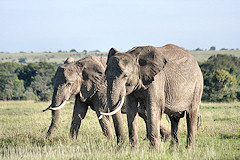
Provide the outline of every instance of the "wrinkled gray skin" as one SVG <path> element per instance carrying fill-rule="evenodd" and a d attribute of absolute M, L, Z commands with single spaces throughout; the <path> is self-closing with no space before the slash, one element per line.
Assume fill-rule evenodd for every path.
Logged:
<path fill-rule="evenodd" d="M 75 95 L 75 101 L 70 132 L 71 136 L 77 138 L 79 129 L 82 122 L 87 112 L 89 106 L 95 111 L 98 118 L 100 115 L 100 111 L 102 111 L 106 104 L 106 87 L 104 74 L 106 66 L 106 58 L 102 57 L 92 56 L 88 56 L 75 62 L 71 57 L 67 59 L 64 65 L 60 66 L 57 71 L 54 78 L 54 90 L 52 98 L 52 102 L 50 106 L 53 108 L 59 107 L 62 103 L 70 98 L 70 96 Z M 109 116 L 104 116 L 99 122 L 103 131 L 104 135 L 110 138 L 113 138 L 113 135 L 110 123 Z M 51 136 L 59 122 L 60 116 L 60 110 L 52 111 L 52 120 L 51 124 L 47 133 L 47 137 Z"/>
<path fill-rule="evenodd" d="M 137 107 L 139 102 L 142 106 L 146 106 L 149 138 L 151 148 L 157 149 L 159 146 L 159 130 L 162 114 L 165 113 L 170 117 L 171 127 L 172 144 L 179 144 L 178 131 L 179 121 L 184 115 L 186 112 L 187 126 L 187 147 L 193 147 L 195 142 L 195 134 L 197 123 L 197 118 L 199 114 L 199 106 L 201 102 L 201 98 L 203 89 L 203 79 L 201 71 L 195 58 L 189 53 L 180 47 L 173 45 L 168 45 L 161 47 L 154 47 L 150 46 L 140 47 L 136 47 L 125 53 L 121 53 L 113 48 L 109 51 L 108 57 L 107 68 L 105 72 L 107 81 L 107 101 L 110 111 L 114 111 L 119 102 L 123 96 L 126 96 L 127 115 L 129 132 L 129 140 L 133 147 L 139 146 L 137 129 L 138 127 L 138 121 L 137 119 L 138 111 Z M 115 126 L 115 130 L 119 133 L 122 124 L 122 120 L 117 113 L 115 116 L 118 123 Z"/>
<path fill-rule="evenodd" d="M 65 62 L 65 64 L 59 67 L 55 75 L 54 80 L 54 92 L 52 98 L 52 108 L 59 106 L 66 100 L 70 99 L 70 96 L 75 95 L 75 102 L 72 120 L 71 126 L 70 133 L 73 138 L 77 138 L 79 130 L 81 123 L 85 116 L 87 112 L 88 106 L 95 111 L 98 118 L 100 115 L 100 111 L 102 111 L 106 104 L 107 98 L 106 94 L 107 90 L 106 82 L 104 73 L 106 68 L 107 57 L 88 56 L 76 62 L 72 58 L 68 58 Z M 101 126 L 104 135 L 110 138 L 114 138 L 113 137 L 109 116 L 104 116 L 99 122 Z M 59 122 L 60 118 L 60 110 L 52 111 L 52 120 L 51 124 L 47 133 L 47 137 L 51 136 L 56 128 Z M 162 123 L 162 128 L 160 132 L 161 133 L 162 141 L 166 141 L 171 133 L 166 126 Z M 146 123 L 146 112 L 143 106 L 139 106 L 139 114 L 144 120 Z M 126 113 L 125 104 L 122 109 L 122 113 Z"/>

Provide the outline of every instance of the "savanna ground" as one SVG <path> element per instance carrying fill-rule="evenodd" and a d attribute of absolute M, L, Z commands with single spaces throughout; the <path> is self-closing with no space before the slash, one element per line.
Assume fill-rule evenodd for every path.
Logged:
<path fill-rule="evenodd" d="M 116 140 L 109 140 L 103 136 L 102 132 L 95 113 L 89 108 L 86 118 L 83 121 L 79 134 L 78 140 L 72 140 L 69 136 L 69 132 L 73 107 L 73 102 L 68 102 L 66 106 L 61 110 L 61 118 L 60 125 L 50 140 L 46 140 L 45 136 L 51 120 L 51 112 L 41 112 L 41 110 L 48 106 L 49 102 L 17 101 L 8 101 L 0 103 L 0 159 L 87 159 L 186 159 L 240 159 L 240 103 L 203 103 L 200 110 L 201 114 L 201 123 L 196 136 L 196 145 L 194 150 L 185 149 L 186 141 L 186 121 L 184 117 L 181 121 L 180 132 L 180 144 L 179 148 L 169 149 L 170 142 L 162 143 L 158 151 L 149 150 L 149 143 L 145 140 L 145 126 L 143 120 L 139 118 L 139 137 L 140 145 L 139 149 L 133 150 L 129 146 L 127 138 L 127 132 L 126 115 L 123 115 L 125 124 L 126 138 L 127 142 L 120 151 L 116 144 Z M 170 125 L 166 120 L 164 115 L 163 120 L 165 124 Z"/>
<path fill-rule="evenodd" d="M 0 53 L 0 62 L 17 62 L 17 63 L 21 61 L 21 59 L 24 59 L 25 63 L 34 63 L 42 61 L 55 63 L 59 64 L 63 64 L 67 57 L 72 57 L 76 60 L 77 60 L 86 56 L 87 55 L 96 55 L 107 56 L 108 53 L 106 52 L 49 52 L 42 52 L 38 53 L 36 52 L 33 52 L 29 53 Z M 199 62 L 203 62 L 207 60 L 210 56 L 218 54 L 223 54 L 230 55 L 238 57 L 240 56 L 240 50 L 210 50 L 206 51 L 189 51 Z"/>

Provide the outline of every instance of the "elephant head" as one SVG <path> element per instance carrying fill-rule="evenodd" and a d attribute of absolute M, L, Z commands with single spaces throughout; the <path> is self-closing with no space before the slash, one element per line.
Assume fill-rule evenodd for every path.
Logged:
<path fill-rule="evenodd" d="M 52 110 L 52 122 L 47 135 L 50 136 L 55 128 L 59 120 L 60 113 L 60 109 L 65 105 L 67 100 L 73 95 L 79 94 L 80 99 L 83 103 L 88 98 L 94 95 L 99 89 L 104 82 L 105 78 L 104 79 L 104 74 L 105 68 L 103 60 L 101 57 L 95 57 L 89 56 L 79 60 L 75 62 L 73 58 L 68 58 L 62 66 L 59 66 L 53 79 L 54 89 L 52 98 L 52 102 L 49 107 L 42 111 Z"/>
<path fill-rule="evenodd" d="M 108 113 L 101 113 L 104 115 L 112 115 L 119 111 L 122 106 L 122 104 L 124 97 L 130 94 L 134 91 L 141 88 L 146 89 L 150 85 L 153 80 L 154 82 L 154 76 L 158 73 L 163 69 L 167 62 L 163 55 L 155 47 L 149 46 L 143 47 L 136 47 L 132 49 L 125 53 L 119 53 L 115 48 L 110 49 L 108 56 L 107 64 L 107 68 L 105 72 L 106 77 L 107 81 L 107 96 L 108 106 L 112 112 Z"/>

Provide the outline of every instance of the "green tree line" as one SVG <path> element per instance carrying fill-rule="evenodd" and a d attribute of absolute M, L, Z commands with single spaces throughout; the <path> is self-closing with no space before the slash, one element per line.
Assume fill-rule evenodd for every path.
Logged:
<path fill-rule="evenodd" d="M 30 63 L 26 65 L 16 63 L 12 62 L 7 62 L 3 63 L 0 63 L 0 100 L 37 100 L 46 101 L 50 100 L 53 91 L 52 80 L 56 71 L 57 67 L 56 65 L 48 62 Z M 203 101 L 228 101 L 240 101 L 240 62 L 239 58 L 233 56 L 223 55 L 219 55 L 212 56 L 206 61 L 199 64 L 201 68 L 204 78 L 204 82 Z"/>
<path fill-rule="evenodd" d="M 4 63 L 0 63 L 0 100 L 30 100 L 28 99 L 37 100 L 43 100 L 41 101 L 47 100 L 45 101 L 50 100 L 53 88 L 52 83 L 52 79 L 56 71 L 57 67 L 57 66 L 51 63 L 46 62 L 32 63 L 26 65 L 22 65 L 17 63 L 11 62 L 6 62 Z"/>

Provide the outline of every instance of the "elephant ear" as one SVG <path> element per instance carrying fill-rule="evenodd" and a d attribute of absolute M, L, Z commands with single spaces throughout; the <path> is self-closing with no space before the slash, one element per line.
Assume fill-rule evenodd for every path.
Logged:
<path fill-rule="evenodd" d="M 147 87 L 154 79 L 155 75 L 156 75 L 163 69 L 167 62 L 163 55 L 162 55 L 160 51 L 157 50 L 157 48 L 150 46 L 146 46 L 144 47 L 137 47 L 131 50 L 130 49 L 130 54 L 133 54 L 137 56 L 137 61 L 140 67 L 139 71 L 140 73 L 140 77 L 144 86 Z"/>
<path fill-rule="evenodd" d="M 78 62 L 78 65 L 80 65 L 82 69 L 82 76 L 80 92 L 80 97 L 83 102 L 87 100 L 85 99 L 92 97 L 101 87 L 105 85 L 105 81 L 104 83 L 105 78 L 104 73 L 105 69 L 103 65 L 93 57 L 91 56 L 89 56 Z"/>
<path fill-rule="evenodd" d="M 112 48 L 109 50 L 107 62 L 108 63 L 110 58 L 117 53 L 119 52 L 114 48 Z"/>

